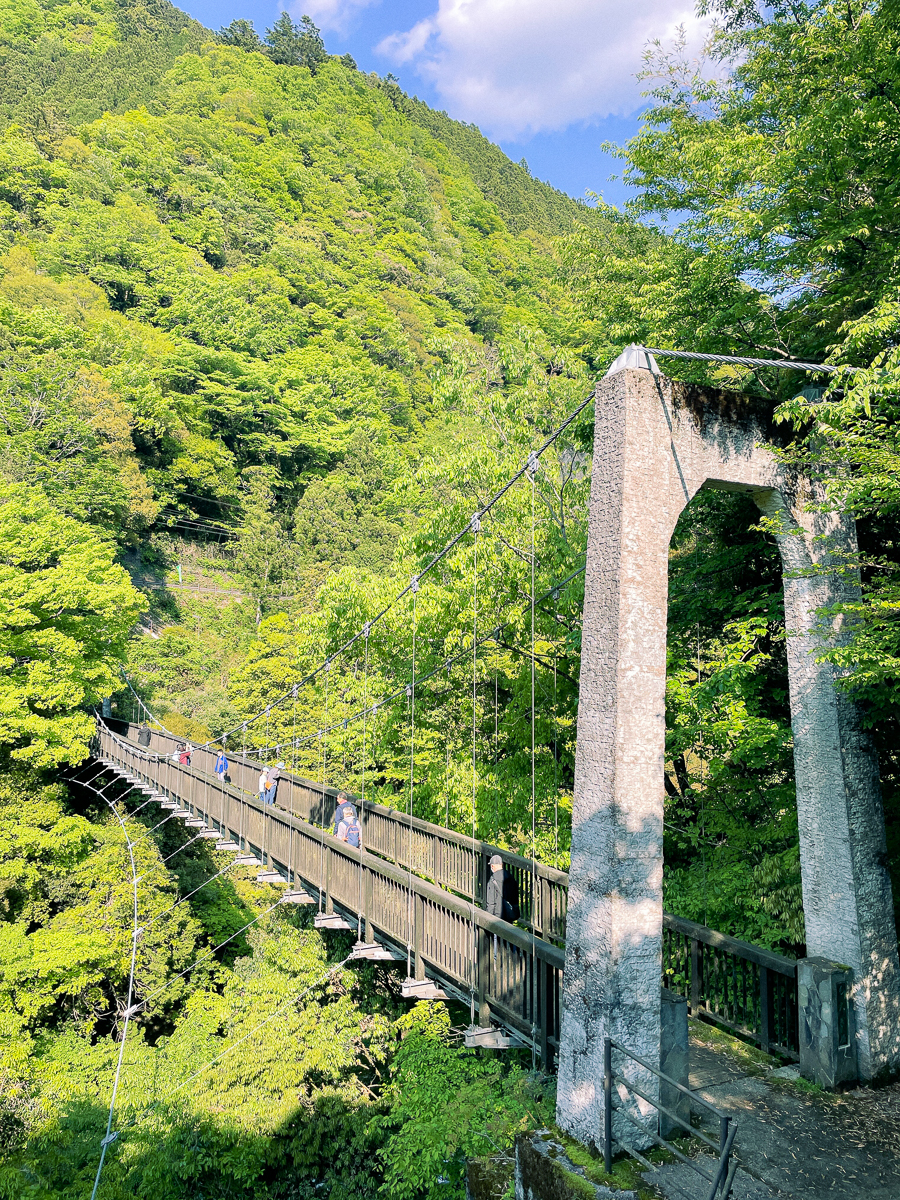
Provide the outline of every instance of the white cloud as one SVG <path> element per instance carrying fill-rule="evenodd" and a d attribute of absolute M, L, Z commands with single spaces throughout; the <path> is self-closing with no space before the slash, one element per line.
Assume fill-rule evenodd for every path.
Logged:
<path fill-rule="evenodd" d="M 474 122 L 495 138 L 515 138 L 544 130 L 558 129 L 580 120 L 629 113 L 640 105 L 641 84 L 635 79 L 646 43 L 653 39 L 672 40 L 679 25 L 685 26 L 690 51 L 698 53 L 707 24 L 695 16 L 691 0 L 526 0 L 439 0 L 438 11 L 406 31 L 387 36 L 376 49 L 397 64 L 413 64 L 418 73 L 431 81 L 453 117 Z"/>
<path fill-rule="evenodd" d="M 341 33 L 346 32 L 356 14 L 361 10 L 379 2 L 379 0 L 291 0 L 290 9 L 295 18 L 301 14 L 308 14 L 320 29 Z"/>

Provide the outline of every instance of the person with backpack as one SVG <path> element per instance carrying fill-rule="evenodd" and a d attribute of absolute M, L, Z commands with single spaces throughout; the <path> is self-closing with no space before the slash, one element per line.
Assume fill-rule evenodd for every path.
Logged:
<path fill-rule="evenodd" d="M 223 748 L 218 754 L 215 763 L 214 772 L 220 783 L 224 783 L 229 764 Z"/>
<path fill-rule="evenodd" d="M 332 820 L 332 835 L 337 837 L 339 828 L 345 809 L 349 807 L 354 817 L 357 818 L 357 811 L 355 805 L 349 802 L 347 794 L 342 791 L 337 795 L 336 805 Z"/>
<path fill-rule="evenodd" d="M 346 842 L 355 848 L 361 848 L 361 828 L 354 809 L 352 805 L 347 805 L 343 810 L 342 819 L 338 826 L 337 835 L 338 839 Z"/>
<path fill-rule="evenodd" d="M 264 799 L 266 804 L 274 805 L 277 786 L 281 773 L 285 766 L 284 761 L 276 763 L 275 767 L 269 768 L 268 773 L 268 780 Z"/>
<path fill-rule="evenodd" d="M 504 865 L 500 854 L 494 854 L 489 861 L 490 871 L 486 894 L 486 909 L 492 915 L 510 923 L 515 923 L 519 918 L 520 912 L 517 881 L 513 875 Z"/>

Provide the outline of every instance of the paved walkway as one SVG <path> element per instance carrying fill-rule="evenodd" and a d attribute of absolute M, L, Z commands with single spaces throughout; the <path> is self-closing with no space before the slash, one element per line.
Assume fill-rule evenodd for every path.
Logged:
<path fill-rule="evenodd" d="M 691 1022 L 690 1086 L 697 1094 L 735 1118 L 738 1124 L 736 1143 L 739 1165 L 733 1193 L 735 1200 L 767 1200 L 788 1196 L 812 1200 L 900 1200 L 900 1085 L 878 1090 L 860 1089 L 835 1095 L 806 1087 L 792 1068 L 776 1069 L 773 1062 L 700 1024 Z M 668 1197 L 688 1195 L 705 1200 L 707 1186 L 688 1168 L 674 1163 L 645 1178 Z M 701 1126 L 711 1137 L 718 1138 L 711 1118 Z"/>

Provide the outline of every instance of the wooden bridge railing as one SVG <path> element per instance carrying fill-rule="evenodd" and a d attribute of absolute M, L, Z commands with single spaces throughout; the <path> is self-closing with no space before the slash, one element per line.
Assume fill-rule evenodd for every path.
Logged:
<path fill-rule="evenodd" d="M 518 883 L 522 920 L 540 936 L 560 942 L 564 941 L 568 874 L 540 863 L 534 864 L 528 858 L 453 831 L 380 804 L 364 801 L 346 792 L 359 811 L 365 848 L 470 900 L 474 891 L 476 904 L 484 904 L 490 857 L 499 853 Z M 317 825 L 330 827 L 339 791 L 285 771 L 279 783 L 275 804 Z M 229 775 L 232 787 L 247 795 L 257 795 L 261 762 L 234 756 L 229 752 Z M 212 781 L 217 751 L 192 744 L 192 767 Z M 183 739 L 153 730 L 149 750 L 170 756 Z M 127 740 L 136 743 L 139 725 L 128 725 Z"/>
<path fill-rule="evenodd" d="M 762 1049 L 796 1059 L 799 1055 L 799 1021 L 796 960 L 712 930 L 690 920 L 664 913 L 663 984 L 687 999 L 693 1015 L 703 1016 L 757 1043 Z M 403 869 L 431 881 L 465 901 L 474 895 L 477 906 L 483 904 L 490 856 L 498 853 L 518 880 L 523 922 L 543 941 L 564 943 L 569 874 L 538 863 L 533 872 L 530 859 L 376 803 L 362 803 L 348 792 L 360 813 L 365 851 Z M 264 809 L 276 822 L 291 816 L 329 828 L 339 790 L 285 772 L 274 805 Z M 255 799 L 261 763 L 229 755 L 229 783 L 223 788 L 212 774 L 217 751 L 193 746 L 190 774 L 222 794 L 226 809 L 246 801 L 253 812 L 264 808 Z M 152 730 L 150 752 L 170 756 L 181 739 Z M 169 758 L 161 764 L 161 773 L 185 771 Z M 246 817 L 257 837 L 261 836 L 260 817 Z M 138 725 L 128 725 L 128 742 L 136 744 Z M 558 986 L 546 1001 L 558 1007 Z"/>
<path fill-rule="evenodd" d="M 365 941 L 376 939 L 407 953 L 413 979 L 432 977 L 471 997 L 483 1025 L 493 1018 L 529 1041 L 533 1039 L 545 1069 L 550 1070 L 559 1046 L 560 991 L 565 954 L 559 947 L 494 917 L 469 902 L 364 849 L 355 849 L 281 806 L 265 805 L 232 787 L 200 776 L 194 769 L 129 743 L 101 723 L 98 728 L 96 756 L 180 802 L 246 851 L 280 871 L 288 881 L 319 898 L 322 912 L 339 910 L 358 923 Z"/>

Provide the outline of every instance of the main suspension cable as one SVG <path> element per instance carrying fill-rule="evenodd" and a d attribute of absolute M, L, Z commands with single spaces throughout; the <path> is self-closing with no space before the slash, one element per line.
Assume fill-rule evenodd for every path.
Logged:
<path fill-rule="evenodd" d="M 595 399 L 595 389 L 570 413 L 557 429 L 547 436 L 538 448 L 530 453 L 528 461 L 539 459 L 562 434 Z M 471 528 L 469 522 L 445 544 L 440 551 L 435 552 L 414 578 L 417 584 L 435 568 L 465 537 Z M 364 636 L 365 624 L 339 647 L 331 653 L 326 660 L 298 682 L 298 686 L 304 686 L 314 681 L 329 665 L 333 659 L 343 654 Z M 480 507 L 479 514 L 482 518 L 490 512 L 504 495 L 530 470 L 527 462 Z M 365 623 L 370 627 L 382 620 L 411 591 L 412 581 Z M 290 688 L 281 695 L 270 701 L 267 706 L 253 716 L 246 719 L 245 724 L 251 725 L 268 713 L 270 709 L 281 705 L 292 695 Z M 205 745 L 222 741 L 240 728 L 236 726 L 210 739 Z M 123 671 L 123 677 L 130 690 L 134 692 L 133 686 Z"/>

